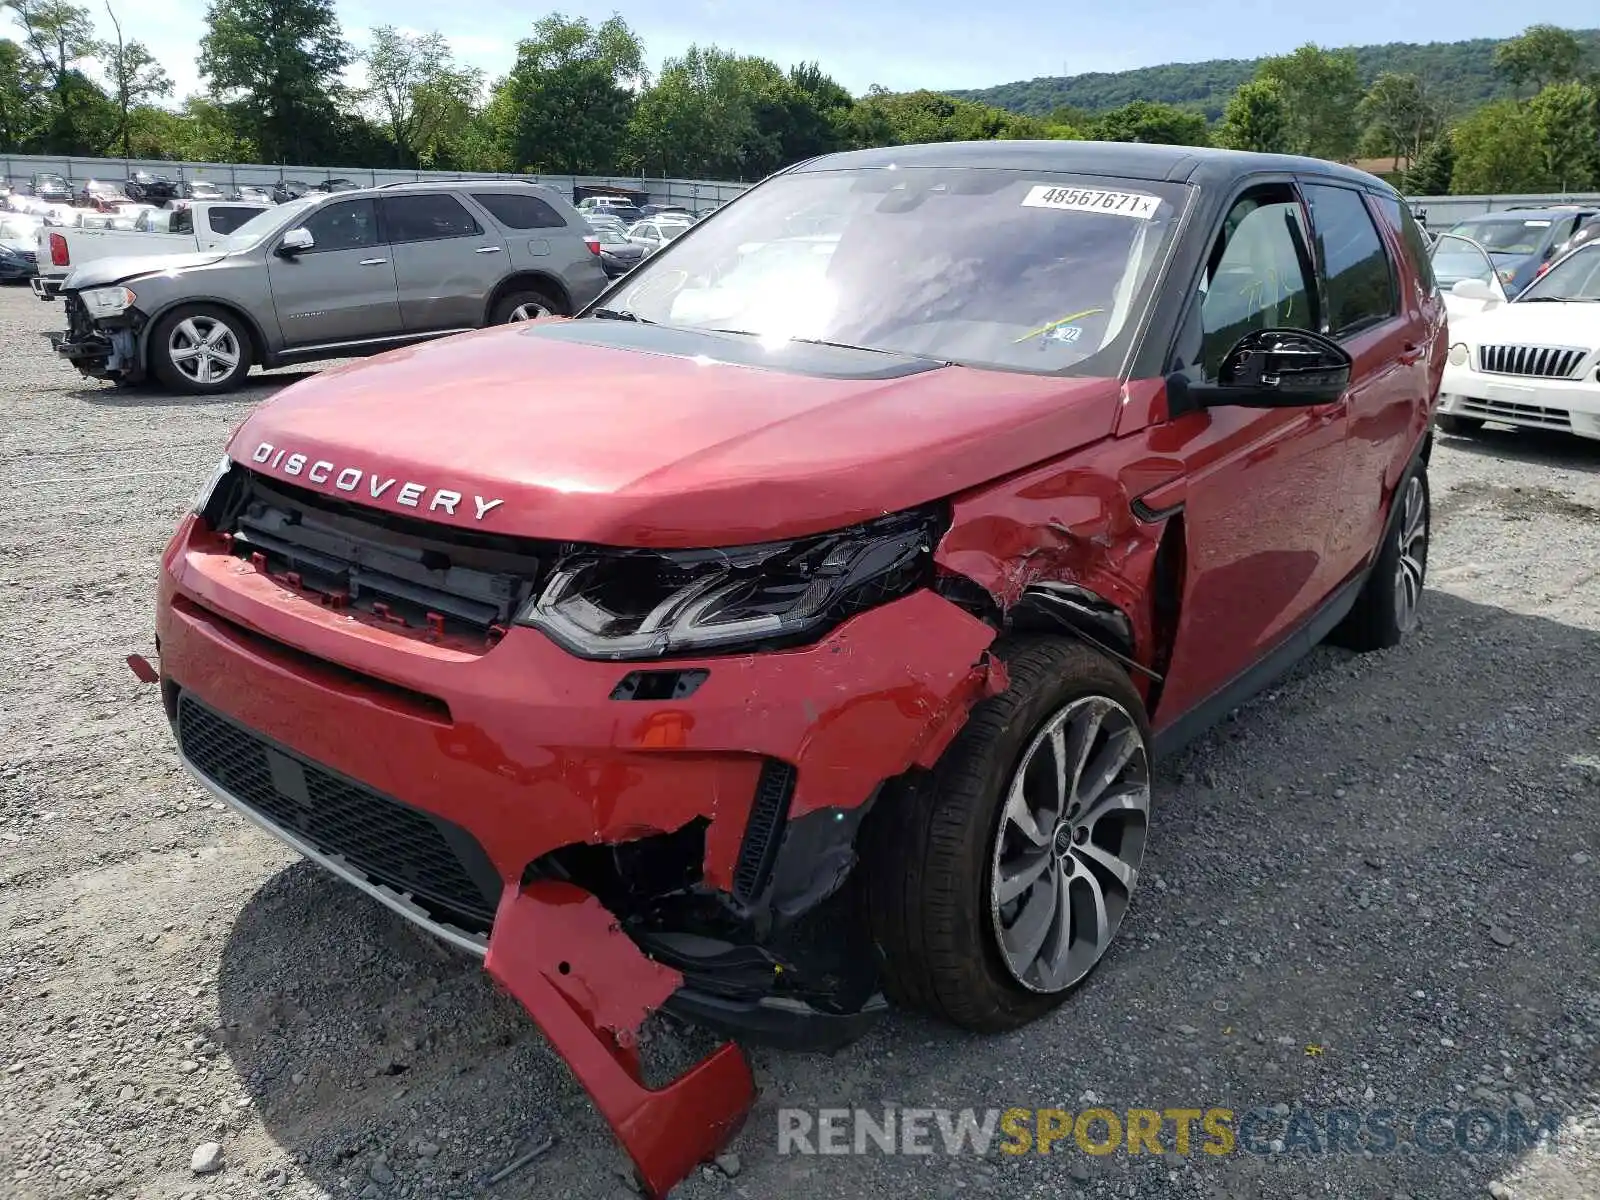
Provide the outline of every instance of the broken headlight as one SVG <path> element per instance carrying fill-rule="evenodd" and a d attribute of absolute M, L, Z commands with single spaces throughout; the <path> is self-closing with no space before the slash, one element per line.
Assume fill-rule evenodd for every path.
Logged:
<path fill-rule="evenodd" d="M 853 614 L 914 591 L 932 578 L 932 550 L 942 533 L 945 517 L 938 511 L 914 509 L 837 532 L 807 538 L 726 549 L 676 550 L 579 549 L 560 559 L 546 588 L 523 610 L 518 622 L 540 629 L 572 653 L 591 659 L 634 660 L 681 654 L 703 655 L 808 643 Z"/>

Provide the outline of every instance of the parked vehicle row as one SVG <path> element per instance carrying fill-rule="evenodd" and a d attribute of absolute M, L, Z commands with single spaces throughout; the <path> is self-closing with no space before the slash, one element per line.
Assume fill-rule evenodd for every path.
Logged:
<path fill-rule="evenodd" d="M 173 214 L 165 234 L 138 233 L 123 241 L 42 230 L 49 248 L 75 260 L 57 285 L 36 287 L 45 300 L 59 294 L 65 305 L 68 329 L 51 337 L 57 351 L 86 375 L 133 386 L 153 376 L 179 392 L 219 393 L 239 386 L 251 367 L 365 355 L 486 325 L 573 313 L 597 296 L 606 283 L 599 240 L 569 203 L 550 188 L 513 180 L 466 180 L 307 195 L 280 206 L 256 207 L 200 202 Z M 174 254 L 162 237 L 181 241 L 188 253 Z"/>

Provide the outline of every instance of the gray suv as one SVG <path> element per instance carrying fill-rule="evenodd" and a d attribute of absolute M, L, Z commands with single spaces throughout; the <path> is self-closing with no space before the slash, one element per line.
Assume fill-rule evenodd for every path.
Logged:
<path fill-rule="evenodd" d="M 362 356 L 482 326 L 576 312 L 607 285 L 597 240 L 572 205 L 549 188 L 515 180 L 464 180 L 396 185 L 300 198 L 260 214 L 237 229 L 222 246 L 207 253 L 98 259 L 69 274 L 62 284 L 69 329 L 49 336 L 57 351 L 88 376 L 136 385 L 150 376 L 181 392 L 212 394 L 238 387 L 253 365 L 273 367 L 328 358 Z"/>

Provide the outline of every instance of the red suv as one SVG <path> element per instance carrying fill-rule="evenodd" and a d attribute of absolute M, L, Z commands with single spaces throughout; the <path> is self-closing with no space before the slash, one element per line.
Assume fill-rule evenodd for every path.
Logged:
<path fill-rule="evenodd" d="M 250 415 L 164 556 L 158 622 L 162 694 L 186 766 L 203 785 L 292 846 L 425 928 L 474 953 L 528 1009 L 598 1102 L 652 1191 L 662 1191 L 727 1138 L 751 1101 L 750 1073 L 732 1043 L 658 1092 L 640 1082 L 635 1031 L 657 1007 L 743 1038 L 812 1045 L 844 1043 L 893 1000 L 976 1030 L 1008 1030 L 1046 1014 L 1102 960 L 1132 901 L 1151 824 L 1151 763 L 1234 708 L 1325 637 L 1367 650 L 1395 645 L 1417 621 L 1427 557 L 1429 427 L 1446 349 L 1444 310 L 1410 209 L 1378 178 L 1322 161 L 1148 145 L 986 142 L 870 150 L 818 158 L 772 177 L 629 273 L 577 318 L 515 324 L 405 349 L 293 385 Z"/>

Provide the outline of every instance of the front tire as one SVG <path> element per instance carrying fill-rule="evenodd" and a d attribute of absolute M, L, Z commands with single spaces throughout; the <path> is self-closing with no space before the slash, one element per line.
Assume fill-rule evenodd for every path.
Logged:
<path fill-rule="evenodd" d="M 1148 830 L 1150 798 L 1150 731 L 1140 698 L 1123 669 L 1080 643 L 1064 638 L 1014 638 L 996 648 L 1011 680 L 1006 692 L 980 702 L 930 775 L 893 793 L 873 814 L 866 844 L 867 910 L 889 998 L 971 1030 L 996 1033 L 1025 1025 L 1055 1008 L 1103 959 L 1132 900 Z"/>
<path fill-rule="evenodd" d="M 1426 463 L 1421 461 L 1402 480 L 1392 501 L 1391 516 L 1373 568 L 1353 608 L 1329 640 L 1346 648 L 1363 653 L 1397 646 L 1418 624 L 1424 587 L 1431 530 L 1431 502 Z"/>
<path fill-rule="evenodd" d="M 152 332 L 148 351 L 152 372 L 167 388 L 188 394 L 205 395 L 225 392 L 238 387 L 250 370 L 253 347 L 244 321 L 224 309 L 204 305 L 184 305 L 161 319 Z"/>

